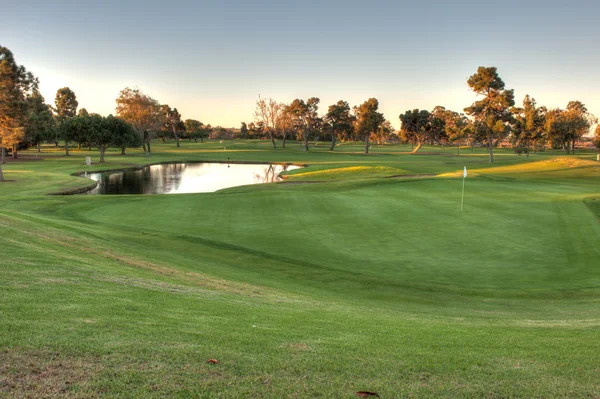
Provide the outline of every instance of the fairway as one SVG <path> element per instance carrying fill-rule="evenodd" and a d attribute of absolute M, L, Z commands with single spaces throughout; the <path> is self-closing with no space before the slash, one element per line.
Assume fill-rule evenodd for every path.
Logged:
<path fill-rule="evenodd" d="M 568 156 L 551 150 L 525 157 L 498 148 L 494 165 L 488 164 L 485 148 L 465 148 L 458 157 L 455 148 L 425 147 L 415 156 L 408 145 L 374 145 L 369 155 L 361 154 L 362 144 L 343 143 L 330 153 L 327 145 L 313 145 L 308 153 L 292 141 L 286 149 L 271 150 L 269 141 L 235 141 L 154 145 L 151 159 L 132 149 L 127 157 L 108 150 L 106 164 L 89 166 L 86 171 L 115 169 L 168 161 L 288 162 L 305 167 L 286 173 L 284 182 L 230 188 L 209 194 L 80 196 L 48 195 L 86 187 L 90 182 L 71 174 L 85 170 L 85 156 L 99 157 L 97 152 L 75 151 L 68 157 L 46 145 L 36 161 L 34 149 L 22 152 L 24 160 L 3 165 L 8 182 L 0 184 L 0 396 L 62 397 L 353 398 L 356 391 L 376 391 L 382 398 L 487 397 L 600 397 L 600 203 L 600 165 L 591 151 Z M 460 211 L 463 165 L 467 165 L 464 212 Z"/>

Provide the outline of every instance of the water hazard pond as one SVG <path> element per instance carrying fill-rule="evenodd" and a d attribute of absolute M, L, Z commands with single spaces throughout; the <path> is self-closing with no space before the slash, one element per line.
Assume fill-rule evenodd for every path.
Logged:
<path fill-rule="evenodd" d="M 87 191 L 83 194 L 173 194 L 213 192 L 222 189 L 231 187 L 280 181 L 280 173 L 299 168 L 299 166 L 291 165 L 263 164 L 194 163 L 174 163 L 166 164 L 151 165 L 140 169 L 99 173 L 88 173 L 87 177 L 98 182 L 96 188 Z"/>

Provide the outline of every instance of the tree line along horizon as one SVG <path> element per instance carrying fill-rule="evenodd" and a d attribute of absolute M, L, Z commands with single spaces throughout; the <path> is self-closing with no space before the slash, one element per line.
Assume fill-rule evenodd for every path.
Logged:
<path fill-rule="evenodd" d="M 0 140 L 1 166 L 8 150 L 15 159 L 19 150 L 36 146 L 39 153 L 42 142 L 63 143 L 66 156 L 71 144 L 99 150 L 101 164 L 108 148 L 120 148 L 123 156 L 130 147 L 142 147 L 147 156 L 151 153 L 151 143 L 153 139 L 173 138 L 179 148 L 181 139 L 201 141 L 208 137 L 237 138 L 246 139 L 250 138 L 269 139 L 275 149 L 279 140 L 283 149 L 287 140 L 293 139 L 302 143 L 305 150 L 309 152 L 309 141 L 330 141 L 330 150 L 334 151 L 337 141 L 364 141 L 364 152 L 368 154 L 371 141 L 381 144 L 395 142 L 412 144 L 414 154 L 425 144 L 438 145 L 455 145 L 459 154 L 460 145 L 487 146 L 493 163 L 493 149 L 505 141 L 519 154 L 551 148 L 574 153 L 576 144 L 589 134 L 597 120 L 580 101 L 570 101 L 565 109 L 540 107 L 532 96 L 526 95 L 522 107 L 515 106 L 514 91 L 506 88 L 495 67 L 479 67 L 476 73 L 467 79 L 467 84 L 479 99 L 459 113 L 438 105 L 432 110 L 411 109 L 399 115 L 401 126 L 397 132 L 379 110 L 379 102 L 375 97 L 353 107 L 343 99 L 329 106 L 325 114 L 318 115 L 320 98 L 296 99 L 289 103 L 278 102 L 271 98 L 260 98 L 256 101 L 255 120 L 249 123 L 243 122 L 238 130 L 214 127 L 194 119 L 183 120 L 177 109 L 161 103 L 139 90 L 127 87 L 120 92 L 116 100 L 116 115 L 102 116 L 80 108 L 75 94 L 68 86 L 57 90 L 54 106 L 47 104 L 39 91 L 39 80 L 23 66 L 17 64 L 11 50 L 0 45 Z M 595 130 L 592 142 L 600 149 L 600 124 Z M 0 181 L 4 178 L 0 167 Z"/>

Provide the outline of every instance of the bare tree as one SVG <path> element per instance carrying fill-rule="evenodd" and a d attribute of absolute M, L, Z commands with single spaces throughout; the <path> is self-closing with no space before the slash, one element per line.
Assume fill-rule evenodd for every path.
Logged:
<path fill-rule="evenodd" d="M 257 100 L 256 105 L 255 117 L 257 120 L 257 122 L 262 122 L 265 129 L 272 143 L 274 149 L 276 148 L 275 137 L 277 134 L 277 124 L 278 116 L 280 111 L 281 105 L 271 98 L 267 99 L 264 99 L 259 96 L 259 100 Z"/>
<path fill-rule="evenodd" d="M 282 138 L 282 148 L 285 148 L 286 141 L 288 133 L 292 129 L 293 125 L 293 115 L 289 112 L 287 104 L 281 103 L 280 102 L 276 122 L 277 130 L 279 131 Z"/>

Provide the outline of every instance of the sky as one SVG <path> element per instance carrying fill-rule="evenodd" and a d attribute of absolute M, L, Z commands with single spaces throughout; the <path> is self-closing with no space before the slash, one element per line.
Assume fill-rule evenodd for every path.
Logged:
<path fill-rule="evenodd" d="M 517 104 L 529 93 L 541 105 L 564 108 L 570 100 L 581 100 L 593 114 L 600 116 L 600 23 L 600 2 L 575 0 L 438 1 L 322 0 L 284 1 L 257 0 L 181 1 L 56 1 L 0 0 L 0 45 L 10 48 L 18 62 L 39 77 L 41 91 L 48 103 L 53 103 L 57 88 L 68 86 L 76 93 L 80 106 L 103 115 L 114 113 L 115 99 L 124 87 L 135 87 L 163 103 L 177 108 L 184 119 L 193 118 L 214 126 L 239 127 L 241 121 L 251 122 L 258 96 L 289 102 L 296 98 L 320 97 L 320 112 L 325 114 L 328 106 L 342 99 L 355 106 L 374 96 L 379 100 L 381 110 L 395 127 L 399 127 L 398 115 L 409 109 L 433 109 L 437 104 L 459 112 L 477 99 L 465 82 L 481 66 L 495 66 L 508 89 L 514 89 Z"/>

